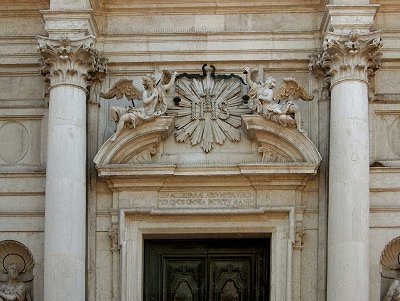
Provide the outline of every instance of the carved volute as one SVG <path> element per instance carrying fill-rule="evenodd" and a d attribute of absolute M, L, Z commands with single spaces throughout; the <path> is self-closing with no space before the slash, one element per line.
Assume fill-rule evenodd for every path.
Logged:
<path fill-rule="evenodd" d="M 342 80 L 349 79 L 354 79 L 364 81 L 368 83 L 370 78 L 380 66 L 382 53 L 379 51 L 382 46 L 381 32 L 366 33 L 358 33 L 352 32 L 347 34 L 331 32 L 327 33 L 321 50 L 318 55 L 311 57 L 310 70 L 316 75 L 321 72 L 330 79 L 332 85 Z"/>
<path fill-rule="evenodd" d="M 43 66 L 41 72 L 50 83 L 50 88 L 61 84 L 73 85 L 83 89 L 88 88 L 88 81 L 95 77 L 98 81 L 104 79 L 102 75 L 106 73 L 106 59 L 101 57 L 98 52 L 93 47 L 94 39 L 91 35 L 81 39 L 71 40 L 66 37 L 56 40 L 45 37 L 38 37 L 38 50 L 41 57 L 40 63 Z"/>

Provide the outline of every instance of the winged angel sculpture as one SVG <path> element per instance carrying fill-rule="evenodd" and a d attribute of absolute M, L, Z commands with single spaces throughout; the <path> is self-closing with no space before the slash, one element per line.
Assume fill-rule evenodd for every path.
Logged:
<path fill-rule="evenodd" d="M 109 92 L 100 94 L 102 98 L 109 99 L 116 97 L 119 100 L 125 97 L 132 102 L 132 106 L 124 107 L 111 107 L 110 111 L 112 118 L 117 124 L 117 128 L 110 140 L 115 141 L 122 131 L 126 123 L 129 127 L 134 128 L 141 124 L 165 113 L 167 109 L 167 105 L 165 91 L 169 90 L 174 84 L 177 73 L 176 72 L 172 73 L 164 69 L 162 77 L 158 85 L 154 74 L 148 74 L 143 76 L 142 78 L 144 90 L 141 92 L 136 88 L 131 80 L 124 79 L 119 81 L 113 86 Z M 142 103 L 139 107 L 135 107 L 133 100 L 138 100 L 141 99 Z"/>
<path fill-rule="evenodd" d="M 301 85 L 293 78 L 283 78 L 283 85 L 274 92 L 274 88 L 276 85 L 276 80 L 269 76 L 264 83 L 257 83 L 255 78 L 257 77 L 257 71 L 253 71 L 246 67 L 244 72 L 246 76 L 246 81 L 250 88 L 249 93 L 249 100 L 248 105 L 251 110 L 258 113 L 268 119 L 284 126 L 296 127 L 301 133 L 305 133 L 302 127 L 300 108 L 294 101 L 301 99 L 307 101 L 311 101 L 314 97 L 309 95 Z"/>

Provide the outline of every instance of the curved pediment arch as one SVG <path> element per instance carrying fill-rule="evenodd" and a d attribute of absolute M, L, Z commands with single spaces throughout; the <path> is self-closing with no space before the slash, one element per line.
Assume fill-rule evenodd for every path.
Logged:
<path fill-rule="evenodd" d="M 173 130 L 173 117 L 162 116 L 138 126 L 134 130 L 127 128 L 123 131 L 116 141 L 107 140 L 100 149 L 94 160 L 101 177 L 124 176 L 144 174 L 149 175 L 192 175 L 203 176 L 207 175 L 270 174 L 298 174 L 311 175 L 316 173 L 321 160 L 321 156 L 309 138 L 295 129 L 282 126 L 271 121 L 259 115 L 243 115 L 243 139 L 248 138 L 254 144 L 246 155 L 250 160 L 232 160 L 228 163 L 220 162 L 214 163 L 210 161 L 191 164 L 185 161 L 185 157 L 181 155 L 179 160 L 164 162 L 157 154 L 160 142 L 168 137 Z M 182 147 L 178 142 L 176 148 Z M 189 152 L 189 156 L 197 154 Z M 212 153 L 204 156 L 212 156 Z M 169 138 L 170 142 L 175 140 Z"/>
<path fill-rule="evenodd" d="M 249 139 L 255 140 L 259 146 L 258 151 L 263 155 L 263 161 L 268 162 L 295 163 L 319 164 L 321 160 L 321 156 L 316 148 L 309 138 L 296 129 L 282 126 L 266 119 L 259 115 L 242 115 L 245 130 Z"/>
<path fill-rule="evenodd" d="M 134 130 L 127 128 L 121 133 L 115 142 L 114 142 L 109 139 L 104 143 L 95 157 L 93 162 L 98 166 L 102 166 L 116 164 L 145 163 L 150 161 L 152 155 L 156 153 L 158 144 L 163 140 L 166 139 L 173 129 L 173 117 L 164 116 L 160 116 L 151 121 L 138 126 Z"/>

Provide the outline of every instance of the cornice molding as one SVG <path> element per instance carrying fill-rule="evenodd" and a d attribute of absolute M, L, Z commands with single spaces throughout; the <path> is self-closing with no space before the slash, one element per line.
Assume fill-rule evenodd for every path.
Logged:
<path fill-rule="evenodd" d="M 287 1 L 284 3 L 280 1 L 256 1 L 252 0 L 244 2 L 232 1 L 217 1 L 213 0 L 207 1 L 162 1 L 155 0 L 151 1 L 145 0 L 128 1 L 114 0 L 91 0 L 91 4 L 97 15 L 107 14 L 132 15 L 183 14 L 227 14 L 236 13 L 245 14 L 252 13 L 256 14 L 263 13 L 286 12 L 289 13 L 300 12 L 323 11 L 326 2 L 320 0 L 304 1 L 302 4 L 297 1 Z"/>

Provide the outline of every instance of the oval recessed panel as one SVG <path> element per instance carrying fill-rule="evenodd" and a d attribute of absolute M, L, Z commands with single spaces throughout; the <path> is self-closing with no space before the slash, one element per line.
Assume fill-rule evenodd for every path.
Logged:
<path fill-rule="evenodd" d="M 1 143 L 0 150 L 0 157 L 6 162 L 11 164 L 16 163 L 22 160 L 25 156 L 27 152 L 29 147 L 28 138 L 28 132 L 25 126 L 18 122 L 6 122 L 0 129 L 0 139 Z"/>
<path fill-rule="evenodd" d="M 400 138 L 399 140 L 400 134 L 400 117 L 397 117 L 390 126 L 388 134 L 388 136 L 390 147 L 392 151 L 396 156 L 400 157 Z"/>

